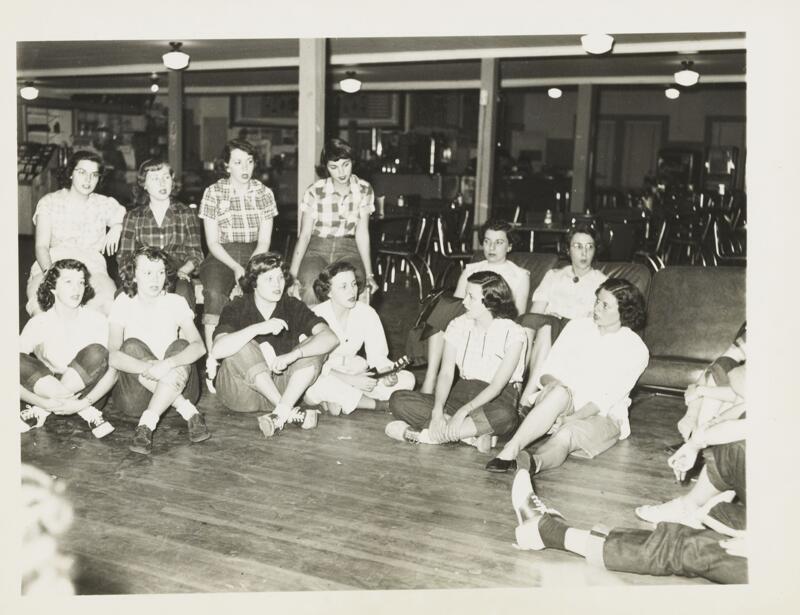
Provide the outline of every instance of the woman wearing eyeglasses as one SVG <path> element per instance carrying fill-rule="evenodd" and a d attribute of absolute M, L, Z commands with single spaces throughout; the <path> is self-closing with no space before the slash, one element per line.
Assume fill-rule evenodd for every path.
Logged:
<path fill-rule="evenodd" d="M 35 259 L 27 284 L 27 312 L 32 316 L 41 311 L 36 296 L 45 271 L 56 261 L 69 258 L 82 262 L 90 273 L 95 296 L 86 306 L 108 315 L 116 290 L 116 285 L 108 274 L 103 254 L 113 255 L 118 247 L 126 209 L 113 198 L 94 193 L 104 173 L 104 167 L 100 155 L 89 151 L 77 151 L 71 157 L 64 172 L 64 187 L 43 197 L 38 203 L 33 218 L 36 227 L 35 240 Z"/>
<path fill-rule="evenodd" d="M 595 230 L 587 224 L 577 224 L 566 234 L 570 264 L 562 268 L 550 270 L 532 294 L 530 312 L 520 317 L 519 322 L 526 330 L 531 351 L 528 360 L 528 379 L 520 397 L 520 405 L 524 408 L 531 407 L 538 392 L 542 366 L 554 342 L 567 322 L 573 319 L 591 317 L 596 299 L 595 293 L 607 276 L 593 267 L 597 239 Z"/>
<path fill-rule="evenodd" d="M 466 312 L 461 300 L 465 297 L 469 277 L 474 273 L 481 271 L 490 271 L 501 275 L 511 290 L 518 313 L 524 313 L 530 290 L 530 272 L 507 259 L 507 254 L 513 249 L 512 225 L 502 220 L 489 220 L 484 227 L 482 244 L 485 260 L 467 264 L 459 279 L 452 298 L 442 297 L 432 312 L 426 323 L 434 332 L 428 339 L 427 363 L 426 375 L 421 388 L 421 393 L 433 393 L 444 349 L 444 332 L 451 321 Z"/>

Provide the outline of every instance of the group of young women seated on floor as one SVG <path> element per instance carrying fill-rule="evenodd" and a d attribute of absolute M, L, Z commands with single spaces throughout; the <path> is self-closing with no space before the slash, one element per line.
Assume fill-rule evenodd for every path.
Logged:
<path fill-rule="evenodd" d="M 211 437 L 203 416 L 195 407 L 201 391 L 196 362 L 208 351 L 209 366 L 220 364 L 215 393 L 223 406 L 237 412 L 258 412 L 258 427 L 267 438 L 290 423 L 315 428 L 321 410 L 333 416 L 351 413 L 358 408 L 392 413 L 394 420 L 386 426 L 386 435 L 404 441 L 429 444 L 466 442 L 488 453 L 500 438 L 506 441 L 499 453 L 485 465 L 488 471 L 504 472 L 517 469 L 512 497 L 520 525 L 516 531 L 521 548 L 562 547 L 587 556 L 593 548 L 588 533 L 568 527 L 532 491 L 531 474 L 560 466 L 570 453 L 593 458 L 631 434 L 628 421 L 629 394 L 650 358 L 636 331 L 644 324 L 644 297 L 627 279 L 608 279 L 592 266 L 597 244 L 593 229 L 579 224 L 567 234 L 569 265 L 548 272 L 530 298 L 530 274 L 506 258 L 512 248 L 512 228 L 507 222 L 491 221 L 483 229 L 484 259 L 465 267 L 452 298 L 442 297 L 428 320 L 428 368 L 418 392 L 413 374 L 397 368 L 388 357 L 388 345 L 378 314 L 369 304 L 367 291 L 377 288 L 371 270 L 368 225 L 375 195 L 369 184 L 352 174 L 352 149 L 339 139 L 328 143 L 321 156 L 322 176 L 303 194 L 300 233 L 290 264 L 269 249 L 277 209 L 272 192 L 253 177 L 255 150 L 246 141 L 230 141 L 222 154 L 227 175 L 205 191 L 200 208 L 209 254 L 203 258 L 199 225 L 192 210 L 176 201 L 177 184 L 170 166 L 161 160 L 146 161 L 139 169 L 133 210 L 126 211 L 112 199 L 93 193 L 104 170 L 100 158 L 92 152 L 76 152 L 67 168 L 68 187 L 46 196 L 36 206 L 36 260 L 28 282 L 28 310 L 32 317 L 21 333 L 20 399 L 28 405 L 21 413 L 22 429 L 41 426 L 50 414 L 79 415 L 97 437 L 103 437 L 114 429 L 101 413 L 109 392 L 114 390 L 114 408 L 141 416 L 129 449 L 144 454 L 152 452 L 153 434 L 162 415 L 173 407 L 186 420 L 191 443 Z M 742 434 L 744 329 L 728 352 L 686 391 L 687 412 L 677 426 L 686 443 L 668 460 L 678 478 L 693 466 L 699 451 L 713 444 L 729 447 L 708 449 L 709 468 L 688 495 L 659 506 L 644 506 L 636 510 L 642 520 L 683 524 L 698 532 L 701 522 L 709 524 L 709 502 L 729 485 L 744 502 Z M 620 562 L 625 549 L 639 549 L 648 571 L 661 570 L 652 561 L 677 556 L 652 548 L 652 544 L 672 545 L 674 537 L 653 542 L 645 555 L 641 545 L 647 538 L 623 532 L 606 566 L 636 570 L 643 565 Z M 742 576 L 735 547 L 714 550 L 723 572 L 705 575 L 718 581 Z M 203 281 L 205 344 L 195 324 L 194 273 Z M 118 291 L 106 271 L 102 252 L 117 253 L 122 285 Z M 707 534 L 685 537 L 705 545 Z M 681 531 L 667 526 L 662 533 L 678 535 Z M 691 575 L 696 568 L 674 569 Z"/>
<path fill-rule="evenodd" d="M 373 407 L 396 388 L 414 386 L 410 372 L 391 373 L 371 379 L 366 371 L 390 367 L 387 344 L 377 315 L 368 304 L 353 301 L 357 277 L 368 290 L 377 288 L 371 268 L 368 223 L 375 204 L 371 186 L 352 173 L 353 151 L 346 142 L 333 138 L 322 151 L 319 171 L 323 178 L 311 185 L 302 198 L 302 227 L 290 266 L 269 251 L 277 208 L 272 192 L 253 176 L 256 151 L 247 141 L 231 140 L 222 152 L 221 169 L 225 176 L 206 189 L 199 209 L 209 253 L 204 259 L 200 228 L 193 210 L 174 199 L 179 188 L 170 165 L 161 159 L 146 160 L 139 168 L 133 208 L 129 212 L 112 198 L 94 193 L 104 172 L 102 160 L 94 151 L 76 151 L 64 171 L 65 187 L 40 199 L 34 215 L 36 260 L 29 275 L 27 311 L 32 317 L 21 333 L 21 389 L 23 429 L 42 424 L 50 414 L 80 414 L 99 438 L 114 430 L 100 412 L 112 387 L 115 408 L 142 415 L 130 449 L 149 454 L 158 418 L 172 406 L 186 419 L 192 443 L 211 437 L 203 417 L 195 407 L 201 389 L 194 363 L 208 351 L 212 360 L 229 358 L 219 376 L 220 399 L 235 410 L 272 409 L 278 429 L 289 419 L 297 421 L 297 403 L 313 383 L 308 395 L 333 413 Z M 197 274 L 203 286 L 205 344 L 194 322 L 195 294 L 192 276 Z M 122 287 L 118 290 L 106 269 L 104 254 L 116 254 Z M 255 346 L 263 360 L 255 368 L 242 357 Z M 366 362 L 355 355 L 366 340 Z M 306 306 L 321 302 L 315 314 Z M 268 365 L 269 378 L 258 371 Z M 214 377 L 216 360 L 208 363 Z"/>

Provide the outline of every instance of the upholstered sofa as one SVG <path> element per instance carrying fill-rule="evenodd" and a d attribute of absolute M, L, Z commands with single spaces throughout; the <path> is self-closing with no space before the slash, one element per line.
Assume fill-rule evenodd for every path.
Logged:
<path fill-rule="evenodd" d="M 696 380 L 702 370 L 728 347 L 745 318 L 745 269 L 740 267 L 715 267 L 669 266 L 653 274 L 647 266 L 636 262 L 597 262 L 596 266 L 608 276 L 626 278 L 641 290 L 647 302 L 647 322 L 641 334 L 650 352 L 650 363 L 638 382 L 638 388 L 646 390 L 679 393 Z M 508 258 L 531 272 L 531 290 L 536 288 L 548 270 L 566 264 L 556 254 L 512 252 Z"/>

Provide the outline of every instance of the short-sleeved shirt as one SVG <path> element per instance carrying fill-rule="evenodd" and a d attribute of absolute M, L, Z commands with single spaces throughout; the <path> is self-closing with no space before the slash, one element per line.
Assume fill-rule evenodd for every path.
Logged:
<path fill-rule="evenodd" d="M 131 255 L 141 246 L 149 246 L 163 249 L 179 268 L 190 260 L 197 269 L 203 260 L 199 222 L 193 210 L 182 203 L 172 202 L 167 209 L 161 224 L 158 223 L 149 205 L 141 205 L 129 211 L 125 216 L 119 249 L 117 255 L 117 261 L 122 266 Z"/>
<path fill-rule="evenodd" d="M 527 341 L 525 333 L 522 327 L 510 319 L 494 318 L 486 332 L 479 330 L 474 320 L 463 314 L 451 321 L 445 332 L 445 341 L 456 349 L 456 362 L 462 379 L 479 380 L 490 383 L 499 368 L 511 345 L 515 343 L 522 343 L 522 349 L 519 359 L 510 379 L 511 383 L 522 382 Z"/>
<path fill-rule="evenodd" d="M 194 314 L 183 297 L 172 293 L 161 294 L 151 303 L 146 303 L 137 298 L 121 293 L 114 301 L 109 317 L 109 323 L 122 326 L 124 334 L 123 339 L 136 338 L 145 343 L 157 358 L 163 359 L 167 348 L 174 340 L 178 339 L 182 323 L 194 321 Z"/>
<path fill-rule="evenodd" d="M 328 300 L 313 307 L 312 311 L 319 316 L 323 317 L 339 339 L 339 346 L 330 353 L 328 363 L 341 366 L 346 365 L 348 360 L 355 357 L 360 348 L 364 346 L 368 366 L 383 369 L 392 365 L 392 361 L 388 357 L 389 352 L 385 334 L 379 315 L 370 305 L 358 301 L 349 312 L 345 323 L 340 323 L 335 317 L 331 301 Z"/>
<path fill-rule="evenodd" d="M 106 348 L 108 341 L 108 323 L 105 315 L 84 307 L 79 307 L 76 318 L 67 320 L 61 319 L 54 308 L 36 315 L 27 322 L 20 335 L 20 352 L 26 354 L 32 353 L 54 373 L 62 375 L 80 350 L 91 344 L 100 344 Z"/>
<path fill-rule="evenodd" d="M 263 335 L 258 335 L 253 338 L 258 344 L 269 342 L 277 355 L 288 353 L 298 345 L 301 333 L 307 337 L 313 336 L 313 328 L 318 324 L 326 324 L 325 320 L 312 312 L 303 302 L 284 294 L 276 304 L 273 312 L 270 317 L 284 320 L 288 324 L 288 329 L 283 329 L 276 335 L 267 334 Z M 234 333 L 254 324 L 260 323 L 266 320 L 256 306 L 254 293 L 248 293 L 233 300 L 224 307 L 220 316 L 220 320 L 214 332 L 215 338 L 221 334 Z"/>
<path fill-rule="evenodd" d="M 38 203 L 33 218 L 34 223 L 38 225 L 45 220 L 50 224 L 50 254 L 53 261 L 66 257 L 77 258 L 86 264 L 91 271 L 105 270 L 105 262 L 101 254 L 108 227 L 122 223 L 126 210 L 114 198 L 92 193 L 84 203 L 74 202 L 70 199 L 68 189 L 62 189 L 45 195 Z M 35 262 L 33 271 L 40 272 L 39 265 Z"/>
<path fill-rule="evenodd" d="M 522 267 L 511 261 L 507 260 L 501 263 L 491 263 L 486 260 L 482 260 L 474 263 L 468 263 L 465 267 L 465 273 L 467 277 L 472 274 L 477 272 L 488 271 L 496 273 L 504 278 L 514 295 L 515 303 L 527 305 L 527 301 L 528 297 L 517 297 L 516 294 L 526 282 L 529 286 L 530 280 L 530 273 L 527 269 Z"/>
<path fill-rule="evenodd" d="M 606 275 L 595 268 L 574 282 L 575 275 L 570 265 L 563 268 L 548 271 L 539 285 L 535 290 L 531 298 L 531 302 L 543 301 L 547 303 L 546 314 L 552 314 L 569 319 L 588 317 L 592 315 L 596 297 L 595 293 L 597 289 L 606 279 Z"/>
<path fill-rule="evenodd" d="M 332 179 L 318 180 L 309 187 L 304 194 L 301 203 L 301 215 L 310 215 L 313 221 L 312 235 L 323 237 L 354 237 L 360 215 L 364 210 L 369 214 L 375 211 L 373 190 L 370 184 L 353 174 L 350 178 L 350 193 L 344 196 L 339 195 L 336 191 Z"/>
<path fill-rule="evenodd" d="M 229 178 L 223 178 L 206 188 L 200 205 L 199 218 L 217 221 L 220 243 L 245 242 L 257 242 L 259 229 L 263 223 L 275 217 L 278 211 L 273 192 L 258 180 L 250 179 L 244 196 L 234 193 Z"/>

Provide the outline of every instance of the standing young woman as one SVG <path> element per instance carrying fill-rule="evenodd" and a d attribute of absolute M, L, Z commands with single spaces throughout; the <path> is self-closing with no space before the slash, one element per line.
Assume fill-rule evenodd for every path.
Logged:
<path fill-rule="evenodd" d="M 257 150 L 249 143 L 242 140 L 231 140 L 222 150 L 221 165 L 227 175 L 206 189 L 201 202 L 199 216 L 202 220 L 209 253 L 200 267 L 199 276 L 203 285 L 204 311 L 202 319 L 206 343 L 211 348 L 214 331 L 219 321 L 220 315 L 235 285 L 244 275 L 245 267 L 252 255 L 269 252 L 274 218 L 278 212 L 273 192 L 253 177 Z M 215 363 L 209 366 L 212 379 L 217 367 Z"/>
<path fill-rule="evenodd" d="M 568 321 L 572 319 L 590 317 L 593 312 L 596 290 L 606 278 L 605 274 L 592 267 L 596 250 L 596 234 L 593 228 L 585 224 L 578 224 L 568 232 L 567 241 L 570 265 L 549 271 L 532 294 L 530 311 L 519 319 L 520 324 L 526 328 L 531 352 L 528 358 L 528 379 L 520 397 L 520 404 L 527 407 L 532 405 L 534 396 L 538 392 L 542 366 L 553 344 Z"/>
<path fill-rule="evenodd" d="M 489 220 L 484 227 L 482 243 L 485 260 L 467 264 L 459 279 L 452 297 L 442 296 L 425 324 L 435 332 L 427 338 L 427 363 L 426 374 L 420 390 L 424 393 L 433 393 L 444 347 L 444 331 L 452 320 L 465 313 L 462 300 L 465 296 L 468 278 L 474 273 L 480 271 L 491 271 L 501 275 L 510 287 L 518 313 L 523 313 L 526 307 L 530 290 L 530 272 L 507 259 L 507 255 L 513 248 L 512 225 L 502 220 Z"/>
<path fill-rule="evenodd" d="M 634 331 L 643 325 L 645 316 L 644 299 L 636 286 L 624 279 L 612 278 L 602 283 L 597 290 L 593 317 L 572 320 L 566 325 L 545 362 L 539 384 L 543 388 L 530 412 L 499 454 L 487 464 L 486 469 L 495 472 L 504 472 L 517 467 L 517 455 L 527 446 L 549 432 L 551 437 L 535 449 L 526 466 L 537 472 L 557 467 L 572 453 L 580 453 L 589 459 L 597 456 L 631 433 L 628 419 L 629 393 L 649 362 L 648 348 Z"/>
<path fill-rule="evenodd" d="M 489 452 L 493 435 L 503 436 L 513 431 L 519 422 L 516 408 L 519 387 L 523 375 L 526 338 L 522 328 L 513 320 L 518 316 L 511 290 L 503 277 L 494 272 L 482 271 L 469 276 L 463 304 L 467 313 L 454 319 L 448 326 L 444 336 L 445 347 L 434 394 L 409 391 L 396 391 L 389 400 L 390 410 L 398 420 L 387 425 L 386 434 L 394 439 L 434 444 L 463 440 L 476 445 L 481 452 Z M 461 378 L 453 385 L 456 366 Z"/>
<path fill-rule="evenodd" d="M 117 288 L 108 274 L 103 252 L 111 256 L 117 251 L 125 210 L 115 199 L 94 193 L 105 171 L 100 156 L 93 152 L 77 151 L 70 158 L 64 173 L 65 184 L 62 189 L 45 195 L 38 203 L 33 218 L 36 227 L 35 240 L 36 260 L 32 266 L 27 285 L 27 312 L 32 316 L 40 311 L 37 299 L 37 292 L 44 273 L 55 261 L 67 258 L 78 260 L 86 266 L 91 276 L 95 294 L 87 306 L 108 315 Z"/>
<path fill-rule="evenodd" d="M 356 270 L 358 279 L 367 283 L 371 293 L 378 289 L 372 270 L 369 229 L 369 216 L 375 210 L 373 189 L 370 184 L 353 174 L 353 150 L 347 142 L 334 138 L 327 142 L 320 155 L 320 167 L 329 177 L 317 181 L 308 188 L 303 196 L 300 209 L 301 218 L 299 235 L 290 266 L 290 272 L 297 282 L 293 292 L 309 306 L 318 303 L 312 284 L 324 268 L 339 260 L 345 260 L 351 263 Z"/>
<path fill-rule="evenodd" d="M 20 399 L 32 406 L 21 413 L 22 421 L 36 419 L 36 426 L 41 426 L 50 413 L 64 415 L 77 414 L 87 422 L 96 437 L 101 438 L 114 430 L 96 406 L 101 403 L 116 381 L 116 372 L 108 366 L 108 323 L 105 315 L 83 307 L 95 296 L 87 267 L 82 262 L 72 259 L 60 259 L 49 267 L 38 290 L 37 296 L 40 312 L 27 322 L 20 336 Z M 29 428 L 26 423 L 23 432 Z"/>
<path fill-rule="evenodd" d="M 146 161 L 140 165 L 134 190 L 134 201 L 137 206 L 126 214 L 117 258 L 121 270 L 135 251 L 142 246 L 149 246 L 161 249 L 169 256 L 171 268 L 177 273 L 175 292 L 185 298 L 193 311 L 196 303 L 191 275 L 201 264 L 203 258 L 199 225 L 195 213 L 187 206 L 175 200 L 179 187 L 174 177 L 174 171 L 166 161 L 157 158 Z"/>
<path fill-rule="evenodd" d="M 412 390 L 415 383 L 414 374 L 404 370 L 377 379 L 367 372 L 371 368 L 382 370 L 391 367 L 393 362 L 388 358 L 388 344 L 378 313 L 368 304 L 358 301 L 359 287 L 353 265 L 346 261 L 338 261 L 322 271 L 313 286 L 321 303 L 313 307 L 313 312 L 324 319 L 339 339 L 339 346 L 332 351 L 322 369 L 322 373 L 306 392 L 305 399 L 311 405 L 323 405 L 332 415 L 349 414 L 358 408 L 388 410 L 388 399 L 395 390 Z M 366 360 L 356 354 L 363 346 L 365 350 Z"/>
<path fill-rule="evenodd" d="M 199 397 L 199 381 L 194 363 L 206 352 L 194 322 L 194 315 L 183 298 L 167 291 L 171 281 L 168 277 L 168 258 L 162 250 L 145 246 L 137 249 L 121 273 L 123 292 L 115 300 L 109 319 L 109 339 L 110 365 L 119 371 L 119 382 L 114 395 L 114 406 L 131 413 L 142 413 L 130 448 L 134 453 L 147 454 L 151 453 L 153 434 L 162 414 L 172 407 L 187 421 L 190 441 L 201 442 L 211 437 L 203 417 L 194 405 Z"/>

